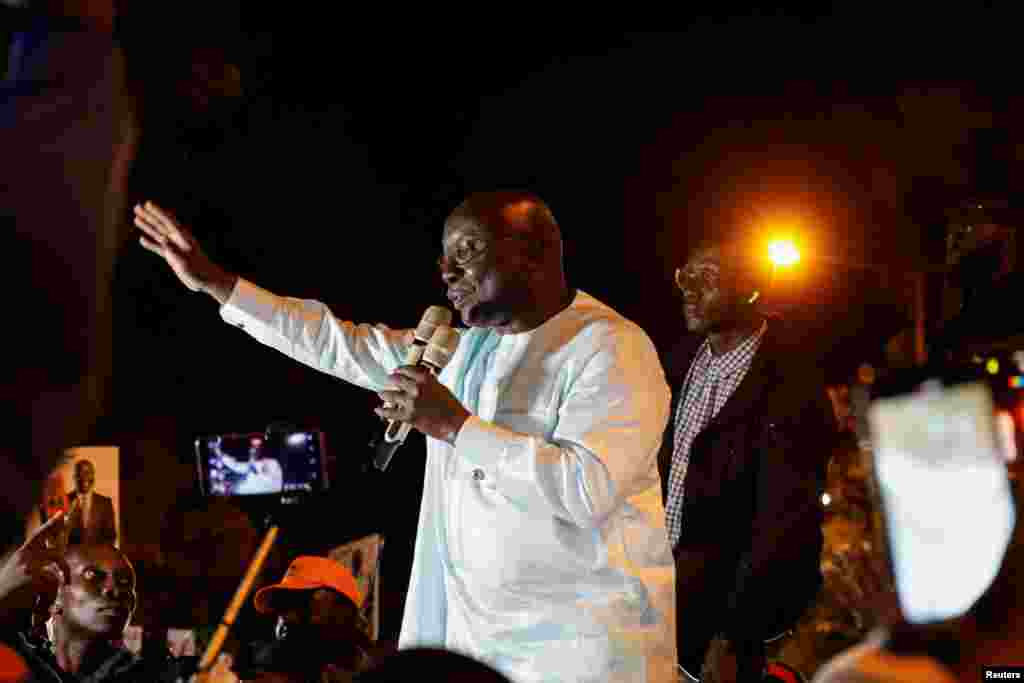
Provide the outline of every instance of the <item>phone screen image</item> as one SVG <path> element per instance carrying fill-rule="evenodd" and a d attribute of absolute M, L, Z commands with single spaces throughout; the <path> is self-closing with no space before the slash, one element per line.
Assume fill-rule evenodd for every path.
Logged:
<path fill-rule="evenodd" d="M 233 434 L 202 437 L 195 442 L 200 485 L 204 494 L 218 496 L 238 496 L 307 493 L 324 490 L 327 486 L 324 464 L 324 435 L 316 430 L 275 435 L 269 439 L 262 434 Z"/>
<path fill-rule="evenodd" d="M 874 470 L 883 509 L 889 552 L 903 617 L 912 623 L 935 623 L 955 618 L 966 612 L 989 587 L 999 570 L 1014 528 L 1015 514 L 1006 465 L 997 445 L 992 394 L 985 384 L 978 382 L 944 387 L 938 384 L 917 392 L 876 399 L 867 413 L 874 446 Z"/>

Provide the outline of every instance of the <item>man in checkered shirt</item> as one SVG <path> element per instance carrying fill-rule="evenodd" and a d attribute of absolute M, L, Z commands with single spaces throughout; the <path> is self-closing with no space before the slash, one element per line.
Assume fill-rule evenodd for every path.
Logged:
<path fill-rule="evenodd" d="M 835 433 L 834 418 L 814 362 L 786 340 L 786 324 L 760 314 L 757 305 L 768 281 L 751 249 L 757 246 L 753 240 L 708 243 L 696 249 L 676 275 L 689 336 L 662 360 L 673 392 L 672 410 L 659 458 L 666 499 L 667 525 L 676 560 L 678 641 L 681 680 L 701 681 L 703 663 L 713 638 L 724 637 L 737 667 L 737 681 L 762 681 L 766 642 L 778 639 L 792 627 L 820 587 L 819 557 L 822 543 L 820 493 L 824 486 L 825 465 Z"/>

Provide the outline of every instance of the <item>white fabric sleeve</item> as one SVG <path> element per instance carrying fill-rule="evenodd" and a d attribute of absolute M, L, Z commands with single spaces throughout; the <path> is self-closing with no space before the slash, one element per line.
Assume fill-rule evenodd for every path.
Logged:
<path fill-rule="evenodd" d="M 245 474 L 249 472 L 249 463 L 236 460 L 236 459 L 226 454 L 222 453 L 220 456 L 221 462 L 227 467 L 233 471 L 240 474 Z"/>
<path fill-rule="evenodd" d="M 464 424 L 455 440 L 456 454 L 483 469 L 499 492 L 528 509 L 547 510 L 555 516 L 583 528 L 598 528 L 623 500 L 658 484 L 657 455 L 668 418 L 670 394 L 658 356 L 646 333 L 631 323 L 622 323 L 600 335 L 578 374 L 572 379 L 558 411 L 558 422 L 550 441 L 538 435 L 522 434 L 472 415 Z"/>
<path fill-rule="evenodd" d="M 389 329 L 386 325 L 357 324 L 337 319 L 325 304 L 317 301 L 278 296 L 243 279 L 239 278 L 228 300 L 220 308 L 222 319 L 246 332 L 258 341 L 319 371 L 336 376 L 358 386 L 375 391 L 394 387 L 388 375 L 403 362 L 408 338 L 407 331 Z"/>

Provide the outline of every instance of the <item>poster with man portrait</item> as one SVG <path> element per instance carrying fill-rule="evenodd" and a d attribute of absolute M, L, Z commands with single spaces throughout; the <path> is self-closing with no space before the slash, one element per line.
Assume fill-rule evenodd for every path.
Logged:
<path fill-rule="evenodd" d="M 35 511 L 29 516 L 28 533 L 56 515 L 72 511 L 67 530 L 68 544 L 93 543 L 110 543 L 118 545 L 121 536 L 119 488 L 119 449 L 114 446 L 90 446 L 67 449 L 44 483 L 43 493 Z"/>
<path fill-rule="evenodd" d="M 379 637 L 379 565 L 380 551 L 384 541 L 383 537 L 377 533 L 340 546 L 329 552 L 328 557 L 347 567 L 354 576 L 363 599 L 362 614 L 370 626 L 369 636 L 375 640 Z"/>

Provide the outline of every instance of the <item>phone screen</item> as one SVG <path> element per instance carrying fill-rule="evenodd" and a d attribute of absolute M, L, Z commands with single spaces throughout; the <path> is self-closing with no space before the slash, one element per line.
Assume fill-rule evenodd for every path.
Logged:
<path fill-rule="evenodd" d="M 327 486 L 324 453 L 324 434 L 318 431 L 302 431 L 266 436 L 260 433 L 216 435 L 197 439 L 195 443 L 200 486 L 204 495 L 237 496 L 309 493 L 325 490 Z"/>
<path fill-rule="evenodd" d="M 883 508 L 889 551 L 903 617 L 912 623 L 935 623 L 963 615 L 989 587 L 999 570 L 1014 527 L 1015 511 L 1005 463 L 997 445 L 993 399 L 989 387 L 981 381 L 950 386 L 928 382 L 919 391 L 874 400 L 867 411 L 874 449 L 874 469 Z"/>

